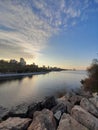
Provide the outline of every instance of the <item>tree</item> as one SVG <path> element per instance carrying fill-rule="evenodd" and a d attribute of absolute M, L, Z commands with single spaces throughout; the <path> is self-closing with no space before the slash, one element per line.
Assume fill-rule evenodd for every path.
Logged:
<path fill-rule="evenodd" d="M 92 65 L 97 64 L 98 64 L 98 59 L 93 59 L 92 61 Z"/>
<path fill-rule="evenodd" d="M 83 80 L 82 84 L 83 82 L 83 86 L 85 90 L 87 90 L 95 92 L 97 91 L 98 93 L 98 60 L 96 59 L 95 58 L 92 62 L 91 66 L 87 69 L 88 74 L 88 78 L 87 78 L 84 80 Z"/>
<path fill-rule="evenodd" d="M 17 64 L 19 62 L 14 59 L 11 59 L 10 62 L 11 63 Z"/>
<path fill-rule="evenodd" d="M 20 64 L 24 66 L 26 65 L 26 61 L 22 58 L 20 58 Z"/>

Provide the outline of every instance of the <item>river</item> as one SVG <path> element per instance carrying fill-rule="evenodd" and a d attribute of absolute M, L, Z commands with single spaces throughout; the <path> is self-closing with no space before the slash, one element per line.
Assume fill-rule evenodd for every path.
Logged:
<path fill-rule="evenodd" d="M 34 75 L 31 77 L 25 77 L 21 79 L 17 79 L 5 81 L 0 81 L 0 105 L 2 105 L 6 107 L 10 107 L 26 102 L 24 103 L 29 103 L 33 101 L 37 101 L 41 100 L 47 96 L 56 95 L 56 96 L 71 90 L 74 89 L 80 88 L 81 84 L 80 81 L 86 77 L 86 72 L 84 71 L 62 71 L 60 72 L 51 72 L 46 74 Z"/>

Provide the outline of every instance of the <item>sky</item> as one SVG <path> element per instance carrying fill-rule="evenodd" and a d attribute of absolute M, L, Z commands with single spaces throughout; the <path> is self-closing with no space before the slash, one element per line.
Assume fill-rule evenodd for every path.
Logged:
<path fill-rule="evenodd" d="M 55 66 L 65 68 L 69 68 L 84 69 L 88 67 L 93 59 L 98 57 L 98 0 L 0 0 L 0 59 L 11 60 L 9 59 L 14 59 L 19 60 L 21 56 L 25 59 L 28 64 L 30 64 L 34 62 L 40 66 L 44 65 L 48 66 Z"/>

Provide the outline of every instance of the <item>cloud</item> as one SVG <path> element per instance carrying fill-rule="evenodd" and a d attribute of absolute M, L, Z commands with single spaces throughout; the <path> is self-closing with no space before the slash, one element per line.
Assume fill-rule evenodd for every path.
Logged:
<path fill-rule="evenodd" d="M 9 50 L 11 51 L 13 54 L 13 49 L 14 49 L 15 53 L 17 48 L 21 48 L 20 51 L 21 54 L 25 52 L 27 55 L 27 53 L 33 56 L 33 55 L 37 55 L 41 49 L 45 47 L 45 43 L 49 37 L 50 37 L 52 32 L 54 32 L 52 28 L 44 21 L 40 19 L 39 18 L 39 17 L 35 15 L 29 6 L 25 7 L 24 5 L 21 5 L 17 3 L 13 3 L 13 2 L 9 0 L 4 0 L 6 1 L 0 1 L 0 24 L 1 28 L 0 35 L 0 51 L 1 49 L 1 43 L 2 45 L 2 46 L 6 44 L 6 45 L 10 44 L 10 47 L 14 47 L 14 48 Z M 7 49 L 6 48 L 2 48 L 5 49 Z M 3 39 L 5 40 L 2 40 Z M 9 49 L 9 46 L 8 48 Z"/>
<path fill-rule="evenodd" d="M 81 2 L 77 0 L 73 1 L 73 0 L 46 0 L 12 0 L 0 0 L 0 55 L 4 56 L 6 57 L 4 52 L 5 52 L 9 53 L 10 57 L 18 55 L 26 57 L 28 56 L 32 57 L 35 56 L 35 57 L 41 54 L 41 50 L 47 46 L 48 39 L 55 34 L 59 32 L 59 30 L 65 29 L 69 26 L 73 26 L 77 23 L 75 19 L 81 17 L 81 15 L 85 9 L 89 6 L 89 0 L 85 0 Z"/>

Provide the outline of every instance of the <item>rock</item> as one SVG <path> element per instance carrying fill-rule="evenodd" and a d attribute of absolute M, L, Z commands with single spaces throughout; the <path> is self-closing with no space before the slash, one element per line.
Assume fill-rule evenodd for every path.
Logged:
<path fill-rule="evenodd" d="M 7 118 L 9 114 L 9 110 L 8 109 L 3 107 L 4 106 L 0 106 L 0 122 L 4 119 L 6 119 Z"/>
<path fill-rule="evenodd" d="M 72 104 L 68 101 L 66 103 L 67 109 L 66 113 L 69 113 L 70 114 L 72 109 L 74 105 Z"/>
<path fill-rule="evenodd" d="M 98 110 L 98 96 L 97 95 L 94 97 L 89 99 L 97 108 Z"/>
<path fill-rule="evenodd" d="M 28 106 L 27 117 L 33 118 L 33 115 L 35 111 L 39 111 L 43 109 L 42 108 L 41 102 L 37 102 L 39 103 L 32 103 L 32 104 Z"/>
<path fill-rule="evenodd" d="M 91 98 L 92 97 L 92 93 L 88 91 L 81 91 L 80 95 L 86 98 Z"/>
<path fill-rule="evenodd" d="M 27 114 L 28 116 L 28 117 L 32 118 L 35 111 L 39 111 L 45 108 L 50 109 L 56 105 L 57 104 L 56 100 L 54 96 L 50 97 L 49 97 L 43 100 L 42 102 L 34 103 L 30 105 L 29 105 Z"/>
<path fill-rule="evenodd" d="M 71 110 L 70 103 L 69 102 L 64 100 L 62 100 L 58 101 L 58 104 L 51 109 L 54 114 L 54 116 L 57 122 L 58 125 L 59 122 L 57 121 L 59 121 L 63 113 L 67 113 L 66 112 Z"/>
<path fill-rule="evenodd" d="M 68 101 L 66 97 L 64 95 L 63 97 L 57 98 L 57 104 L 66 102 L 67 101 Z"/>
<path fill-rule="evenodd" d="M 80 106 L 85 109 L 85 110 L 89 112 L 95 116 L 98 117 L 98 109 L 96 109 L 96 108 L 88 99 L 84 98 L 83 98 L 80 103 Z"/>
<path fill-rule="evenodd" d="M 1 123 L 0 124 L 0 130 L 26 130 L 29 125 L 31 121 L 31 119 L 25 118 L 13 117 L 11 118 L 11 117 Z"/>
<path fill-rule="evenodd" d="M 80 123 L 86 127 L 91 130 L 98 130 L 98 119 L 89 113 L 85 110 L 79 106 L 78 107 L 77 105 L 73 107 L 71 113 L 72 117 L 78 121 Z"/>
<path fill-rule="evenodd" d="M 45 108 L 50 109 L 56 105 L 57 104 L 56 100 L 54 96 L 50 97 L 49 97 L 44 100 L 41 104 L 42 108 Z"/>
<path fill-rule="evenodd" d="M 58 122 L 60 119 L 62 114 L 61 111 L 57 111 L 54 115 L 55 118 Z"/>
<path fill-rule="evenodd" d="M 67 108 L 66 103 L 60 103 L 58 104 L 51 109 L 54 114 L 58 111 L 62 111 L 60 112 L 62 113 L 66 112 Z"/>
<path fill-rule="evenodd" d="M 34 116 L 33 121 L 29 127 L 28 130 L 56 130 L 56 126 L 55 119 L 54 120 L 53 114 L 50 110 L 46 109 L 41 110 L 43 111 L 38 111 L 34 113 Z"/>
<path fill-rule="evenodd" d="M 21 104 L 11 108 L 10 112 L 10 116 L 13 117 L 26 117 L 27 116 L 28 106 L 28 105 L 24 103 L 22 104 Z"/>
<path fill-rule="evenodd" d="M 78 95 L 79 95 L 86 98 L 91 98 L 92 97 L 92 93 L 88 91 L 84 91 L 83 89 L 77 89 L 79 90 L 75 92 L 77 96 Z"/>
<path fill-rule="evenodd" d="M 73 118 L 68 114 L 65 114 L 65 112 L 62 116 L 57 130 L 88 130 L 88 129 L 79 123 Z"/>
<path fill-rule="evenodd" d="M 71 110 L 74 105 L 72 104 L 70 104 L 72 103 L 68 101 L 67 98 L 66 99 L 64 95 L 62 98 L 57 99 L 57 107 L 59 103 L 60 104 L 65 104 L 61 106 L 64 108 L 62 109 L 66 108 L 66 111 L 65 109 L 63 113 L 66 112 L 67 113 L 71 113 Z M 60 110 L 58 106 L 57 108 L 56 105 L 52 110 L 55 108 L 57 109 L 55 110 Z"/>
<path fill-rule="evenodd" d="M 98 93 L 96 92 L 91 94 L 94 96 L 92 97 L 94 97 L 98 96 Z"/>
<path fill-rule="evenodd" d="M 66 93 L 65 97 L 67 100 L 71 100 L 69 99 L 73 96 L 77 96 L 76 95 L 75 93 L 71 91 L 71 92 Z"/>
<path fill-rule="evenodd" d="M 66 94 L 65 98 L 73 105 L 79 105 L 81 100 L 83 97 L 75 94 L 76 93 L 70 92 Z"/>

